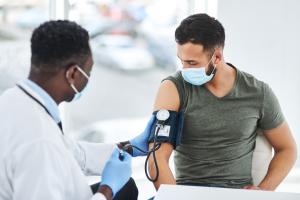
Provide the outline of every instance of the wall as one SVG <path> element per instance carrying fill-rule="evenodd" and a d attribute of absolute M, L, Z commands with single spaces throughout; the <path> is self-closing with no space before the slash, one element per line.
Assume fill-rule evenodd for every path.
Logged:
<path fill-rule="evenodd" d="M 300 1 L 296 0 L 266 0 L 262 1 L 258 0 L 220 0 L 218 3 L 218 12 L 217 17 L 225 27 L 226 34 L 225 55 L 226 61 L 232 63 L 242 70 L 249 72 L 270 85 L 276 94 L 280 102 L 286 118 L 298 142 L 298 147 L 300 147 L 300 138 L 299 134 L 300 130 L 300 70 L 299 58 L 300 36 L 300 14 L 299 10 L 300 6 Z"/>

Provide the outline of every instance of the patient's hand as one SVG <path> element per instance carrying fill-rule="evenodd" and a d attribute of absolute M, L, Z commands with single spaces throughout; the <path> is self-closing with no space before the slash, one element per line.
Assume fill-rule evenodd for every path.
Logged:
<path fill-rule="evenodd" d="M 259 187 L 254 185 L 248 185 L 250 186 L 246 186 L 242 189 L 255 190 L 263 190 Z"/>

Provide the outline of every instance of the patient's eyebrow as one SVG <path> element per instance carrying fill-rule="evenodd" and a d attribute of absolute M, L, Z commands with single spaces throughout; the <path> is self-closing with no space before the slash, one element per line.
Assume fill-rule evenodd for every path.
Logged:
<path fill-rule="evenodd" d="M 183 60 L 180 58 L 178 54 L 177 55 L 178 59 L 179 59 L 184 62 L 198 62 L 195 60 Z"/>

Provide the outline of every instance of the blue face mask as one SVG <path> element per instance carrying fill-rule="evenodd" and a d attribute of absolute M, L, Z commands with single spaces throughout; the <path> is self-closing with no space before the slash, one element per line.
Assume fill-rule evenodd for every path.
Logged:
<path fill-rule="evenodd" d="M 88 79 L 88 81 L 86 85 L 82 90 L 82 91 L 79 92 L 75 86 L 74 84 L 70 84 L 71 88 L 74 90 L 75 94 L 72 100 L 71 99 L 71 103 L 73 101 L 75 101 L 81 98 L 82 95 L 86 92 L 89 87 L 89 80 L 90 77 L 78 66 L 76 66 L 79 72 L 81 72 L 84 76 L 85 77 Z"/>
<path fill-rule="evenodd" d="M 183 77 L 185 81 L 193 85 L 199 86 L 204 84 L 208 82 L 212 79 L 215 74 L 216 67 L 214 65 L 214 68 L 210 75 L 207 75 L 205 70 L 207 66 L 208 66 L 211 61 L 213 57 L 212 55 L 212 57 L 206 66 L 197 68 L 190 68 L 182 69 L 181 72 Z"/>

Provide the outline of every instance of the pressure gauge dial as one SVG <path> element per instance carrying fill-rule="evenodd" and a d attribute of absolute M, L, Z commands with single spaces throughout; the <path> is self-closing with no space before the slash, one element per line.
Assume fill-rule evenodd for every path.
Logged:
<path fill-rule="evenodd" d="M 166 121 L 170 116 L 170 115 L 169 111 L 164 109 L 165 110 L 159 110 L 157 113 L 156 118 L 160 121 Z"/>

